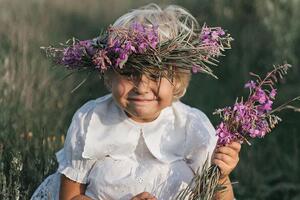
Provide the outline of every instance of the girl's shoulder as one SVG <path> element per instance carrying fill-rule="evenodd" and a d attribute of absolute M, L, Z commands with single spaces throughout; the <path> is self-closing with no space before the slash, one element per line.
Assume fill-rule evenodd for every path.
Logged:
<path fill-rule="evenodd" d="M 179 101 L 172 104 L 175 109 L 177 113 L 180 113 L 181 117 L 185 119 L 185 123 L 187 139 L 188 143 L 206 146 L 207 145 L 214 145 L 217 139 L 215 129 L 211 122 L 205 113 L 199 109 L 185 104 Z"/>
<path fill-rule="evenodd" d="M 90 120 L 93 115 L 95 115 L 104 120 L 113 120 L 117 116 L 121 115 L 119 110 L 115 104 L 114 102 L 111 93 L 93 100 L 90 100 L 83 105 L 77 110 L 73 116 L 71 124 L 73 122 L 83 127 L 88 125 Z"/>
<path fill-rule="evenodd" d="M 210 124 L 210 120 L 209 119 L 205 113 L 199 109 L 194 107 L 192 107 L 180 101 L 175 101 L 172 106 L 175 111 L 175 112 L 180 113 L 181 116 L 186 118 L 186 122 L 188 123 L 190 122 L 197 123 L 201 122 Z"/>
<path fill-rule="evenodd" d="M 74 158 L 78 160 L 85 158 L 83 155 L 87 146 L 94 145 L 89 140 L 88 133 L 98 128 L 99 123 L 102 123 L 99 117 L 100 116 L 104 116 L 108 111 L 110 105 L 113 99 L 110 94 L 87 102 L 76 111 L 73 117 L 67 132 L 67 134 L 64 146 L 64 154 L 70 154 Z M 60 155 L 60 153 L 57 154 Z M 62 156 L 57 156 L 60 157 Z"/>
<path fill-rule="evenodd" d="M 89 112 L 93 110 L 97 107 L 101 107 L 103 110 L 103 107 L 107 107 L 109 103 L 112 99 L 112 95 L 111 94 L 107 94 L 107 95 L 100 97 L 96 99 L 90 100 L 88 101 L 84 104 L 75 112 L 74 116 L 76 117 L 77 115 L 81 116 L 88 113 Z"/>
<path fill-rule="evenodd" d="M 94 115 L 101 116 L 99 115 L 104 116 L 106 112 L 107 113 L 111 113 L 109 112 L 108 112 L 110 105 L 112 101 L 112 98 L 110 94 L 104 96 L 87 102 L 77 110 L 73 116 L 72 120 L 67 133 L 67 138 L 71 138 L 69 139 L 74 140 L 80 141 L 79 140 L 85 141 L 87 131 L 90 124 L 94 122 L 96 120 L 95 119 Z"/>

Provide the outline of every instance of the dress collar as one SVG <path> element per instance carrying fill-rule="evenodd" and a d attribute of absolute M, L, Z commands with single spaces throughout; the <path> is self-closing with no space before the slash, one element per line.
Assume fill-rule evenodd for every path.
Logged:
<path fill-rule="evenodd" d="M 116 104 L 111 96 L 111 95 L 106 98 L 95 101 L 95 105 L 89 114 L 90 116 L 87 125 L 87 129 L 85 146 L 82 155 L 83 157 L 93 159 L 102 159 L 106 156 L 110 156 L 117 159 L 122 159 L 130 157 L 134 153 L 140 136 L 144 137 L 145 142 L 152 155 L 162 162 L 169 163 L 175 160 L 182 158 L 182 149 L 178 149 L 178 145 L 182 144 L 185 140 L 185 127 L 179 124 L 186 124 L 184 123 L 177 123 L 176 112 L 173 105 L 163 109 L 158 117 L 154 121 L 143 123 L 137 122 L 128 117 L 124 111 Z"/>

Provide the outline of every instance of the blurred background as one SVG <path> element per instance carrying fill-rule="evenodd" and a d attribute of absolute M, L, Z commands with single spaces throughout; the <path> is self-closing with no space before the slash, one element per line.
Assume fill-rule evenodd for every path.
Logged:
<path fill-rule="evenodd" d="M 205 75 L 194 76 L 186 95 L 181 101 L 203 110 L 212 120 L 213 124 L 217 124 L 218 120 L 212 113 L 214 109 L 233 104 L 237 96 L 246 95 L 243 85 L 250 78 L 249 73 L 251 71 L 262 75 L 272 69 L 273 64 L 290 63 L 293 67 L 279 86 L 279 95 L 274 107 L 300 94 L 300 69 L 298 56 L 300 52 L 300 0 L 254 0 L 250 1 L 240 0 L 174 0 L 152 1 L 142 0 L 136 1 L 126 0 L 0 0 L 0 199 L 29 199 L 34 190 L 46 176 L 54 172 L 57 166 L 54 153 L 62 147 L 67 129 L 74 113 L 83 103 L 107 93 L 99 77 L 88 77 L 88 81 L 73 93 L 70 92 L 85 78 L 87 74 L 77 74 L 65 78 L 69 71 L 53 66 L 40 51 L 40 46 L 56 45 L 74 36 L 82 40 L 94 37 L 120 16 L 134 8 L 153 2 L 160 5 L 177 4 L 186 8 L 196 17 L 201 24 L 206 23 L 211 26 L 221 26 L 230 32 L 234 40 L 231 50 L 227 51 L 227 56 L 221 58 L 221 62 L 215 71 L 219 78 L 215 80 Z M 232 175 L 232 181 L 238 181 L 234 188 L 237 199 L 252 199 L 293 200 L 300 199 L 300 136 L 300 113 L 284 111 L 279 114 L 283 120 L 275 130 L 263 139 L 252 141 L 252 146 L 243 145 L 239 165 Z"/>

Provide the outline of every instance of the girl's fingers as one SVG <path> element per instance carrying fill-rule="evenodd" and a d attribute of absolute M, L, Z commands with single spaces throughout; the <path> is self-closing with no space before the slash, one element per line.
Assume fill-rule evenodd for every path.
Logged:
<path fill-rule="evenodd" d="M 221 173 L 226 175 L 230 173 L 229 172 L 225 172 L 230 168 L 226 163 L 221 160 L 217 159 L 215 159 L 213 160 L 214 164 L 215 164 L 221 169 Z"/>
<path fill-rule="evenodd" d="M 236 142 L 233 142 L 229 144 L 228 145 L 219 147 L 215 149 L 215 153 L 223 153 L 228 155 L 232 157 L 235 157 L 239 152 L 241 148 L 241 144 L 240 144 Z"/>
<path fill-rule="evenodd" d="M 222 153 L 216 153 L 214 156 L 214 158 L 222 161 L 228 165 L 231 165 L 234 161 L 234 159 L 232 157 Z"/>
<path fill-rule="evenodd" d="M 227 146 L 223 147 L 218 147 L 215 151 L 215 153 L 222 153 L 230 156 L 233 157 L 238 154 L 237 153 L 234 149 L 233 149 L 229 147 L 225 147 Z"/>
<path fill-rule="evenodd" d="M 155 197 L 149 193 L 147 192 L 143 192 L 139 194 L 132 198 L 132 200 L 137 200 L 146 199 L 153 200 L 157 200 L 156 197 Z"/>
<path fill-rule="evenodd" d="M 233 149 L 237 152 L 240 152 L 241 146 L 241 144 L 237 142 L 230 142 L 232 143 L 228 144 L 228 148 L 229 147 Z"/>
<path fill-rule="evenodd" d="M 217 165 L 221 170 L 221 173 L 224 175 L 229 175 L 231 172 L 236 166 L 239 160 L 239 152 L 241 148 L 241 144 L 240 144 L 236 142 L 233 142 L 225 146 L 223 146 L 216 148 L 214 154 L 213 159 L 213 163 Z"/>

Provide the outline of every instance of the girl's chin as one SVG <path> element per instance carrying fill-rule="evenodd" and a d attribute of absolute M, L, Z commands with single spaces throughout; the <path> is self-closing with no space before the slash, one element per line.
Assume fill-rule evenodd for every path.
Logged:
<path fill-rule="evenodd" d="M 159 114 L 148 113 L 144 112 L 136 112 L 133 114 L 131 114 L 127 112 L 125 113 L 129 116 L 128 117 L 137 122 L 150 122 L 155 120 L 159 115 Z"/>

